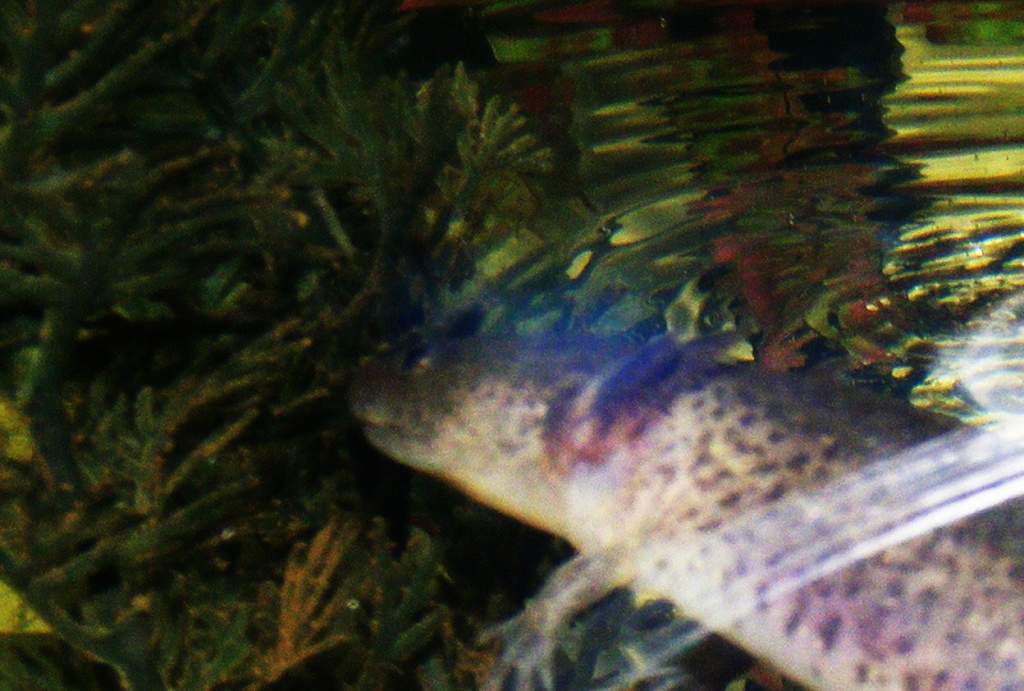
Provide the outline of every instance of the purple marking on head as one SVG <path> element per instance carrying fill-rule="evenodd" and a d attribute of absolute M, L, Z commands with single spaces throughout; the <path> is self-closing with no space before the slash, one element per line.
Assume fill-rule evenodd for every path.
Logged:
<path fill-rule="evenodd" d="M 665 411 L 680 393 L 699 390 L 720 374 L 724 368 L 716 359 L 735 338 L 733 334 L 681 344 L 671 336 L 660 337 L 650 342 L 633 357 L 629 358 L 618 370 L 604 381 L 594 401 L 593 414 L 605 431 L 622 415 L 642 411 Z"/>
<path fill-rule="evenodd" d="M 683 344 L 668 336 L 659 337 L 632 354 L 617 361 L 598 377 L 595 390 L 581 385 L 564 391 L 552 404 L 545 422 L 545 439 L 555 472 L 565 473 L 576 465 L 601 465 L 612 451 L 636 440 L 650 424 L 669 412 L 672 402 L 682 393 L 701 389 L 725 369 L 715 360 L 735 338 L 732 334 Z"/>

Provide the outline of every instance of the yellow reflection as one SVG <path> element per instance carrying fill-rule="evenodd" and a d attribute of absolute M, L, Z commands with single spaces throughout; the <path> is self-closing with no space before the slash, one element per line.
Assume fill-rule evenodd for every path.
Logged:
<path fill-rule="evenodd" d="M 593 251 L 588 249 L 581 252 L 574 258 L 565 272 L 567 277 L 571 280 L 576 280 L 583 272 L 589 264 L 593 255 Z"/>
<path fill-rule="evenodd" d="M 897 239 L 886 255 L 884 271 L 894 286 L 910 299 L 945 307 L 951 315 L 965 314 L 969 306 L 1024 287 L 1024 131 L 1024 45 L 985 39 L 985 35 L 959 24 L 963 31 L 949 30 L 955 23 L 945 14 L 952 5 L 936 3 L 923 24 L 904 19 L 895 5 L 891 15 L 902 48 L 902 70 L 907 78 L 883 101 L 885 125 L 893 132 L 887 147 L 902 163 L 916 170 L 916 177 L 905 185 L 906 191 L 929 203 L 916 220 L 899 229 Z M 912 390 L 912 400 L 926 408 L 967 417 L 972 415 L 958 393 L 953 375 L 932 372 Z M 953 337 L 915 345 L 913 337 L 903 340 L 904 352 L 918 352 L 922 346 L 941 352 L 957 347 L 960 339 Z M 1023 20 L 1014 9 L 998 19 L 1009 27 Z M 969 13 L 961 22 L 980 21 Z M 908 376 L 905 369 L 893 376 Z"/>
<path fill-rule="evenodd" d="M 903 23 L 901 17 L 894 16 L 897 39 L 904 48 L 901 67 L 907 78 L 884 100 L 886 124 L 893 132 L 888 146 L 901 161 L 917 170 L 917 177 L 905 186 L 931 202 L 919 220 L 900 229 L 898 239 L 886 257 L 885 274 L 913 300 L 928 299 L 941 304 L 964 304 L 1024 284 L 1020 255 L 1024 236 L 1024 197 L 1015 192 L 1024 188 L 1024 46 L 932 42 L 925 24 Z"/>
<path fill-rule="evenodd" d="M 963 183 L 987 181 L 1004 181 L 1008 179 L 1024 180 L 1024 147 L 1012 146 L 928 155 L 919 157 L 906 157 L 906 160 L 919 166 L 919 174 L 927 184 L 951 182 Z"/>
<path fill-rule="evenodd" d="M 700 189 L 682 190 L 682 191 L 660 200 L 649 203 L 622 214 L 615 219 L 620 228 L 609 239 L 610 245 L 617 246 L 633 244 L 657 235 L 680 223 L 682 219 L 688 218 L 688 208 L 691 203 L 705 197 L 705 192 Z"/>
<path fill-rule="evenodd" d="M 903 47 L 902 66 L 906 79 L 883 102 L 886 108 L 886 124 L 895 132 L 891 140 L 895 146 L 942 142 L 963 146 L 965 142 L 1006 142 L 1024 135 L 1024 118 L 1020 117 L 1024 103 L 1024 50 L 1019 46 L 940 44 L 928 41 L 925 25 L 896 24 L 896 38 Z"/>

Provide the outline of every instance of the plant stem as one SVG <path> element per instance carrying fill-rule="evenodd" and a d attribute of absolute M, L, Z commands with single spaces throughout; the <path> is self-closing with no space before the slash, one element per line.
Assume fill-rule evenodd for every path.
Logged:
<path fill-rule="evenodd" d="M 26 411 L 29 417 L 33 438 L 57 486 L 65 490 L 81 491 L 83 485 L 83 479 L 79 468 L 73 457 L 70 429 L 62 403 L 62 386 L 66 367 L 77 338 L 81 297 L 47 311 L 44 322 L 39 355 L 33 374 Z M 80 291 L 87 293 L 87 288 L 83 287 Z"/>

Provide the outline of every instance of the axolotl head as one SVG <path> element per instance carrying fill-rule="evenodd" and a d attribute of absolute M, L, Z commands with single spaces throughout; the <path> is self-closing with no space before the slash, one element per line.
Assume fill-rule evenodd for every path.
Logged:
<path fill-rule="evenodd" d="M 566 534 L 563 487 L 553 474 L 546 472 L 545 427 L 554 401 L 564 398 L 621 354 L 618 347 L 603 341 L 556 341 L 486 338 L 476 338 L 434 345 L 421 355 L 400 354 L 370 361 L 359 369 L 351 386 L 350 405 L 371 443 L 386 454 L 411 467 L 439 477 L 482 502 L 537 527 L 562 535 Z"/>

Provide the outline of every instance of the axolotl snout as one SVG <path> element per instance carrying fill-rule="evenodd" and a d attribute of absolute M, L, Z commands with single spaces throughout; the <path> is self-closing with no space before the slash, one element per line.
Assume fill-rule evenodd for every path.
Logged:
<path fill-rule="evenodd" d="M 679 558 L 696 539 L 787 496 L 821 486 L 853 469 L 946 432 L 951 425 L 896 401 L 815 375 L 771 375 L 751 366 L 719 363 L 726 341 L 717 337 L 682 345 L 665 336 L 642 347 L 597 339 L 468 339 L 447 344 L 414 361 L 376 361 L 363 367 L 352 387 L 351 404 L 372 443 L 401 462 L 440 477 L 484 503 L 568 540 L 579 554 L 557 572 L 525 615 L 536 635 L 507 642 L 504 660 L 507 667 L 543 668 L 557 627 L 576 611 L 618 586 L 629 586 L 637 595 L 663 597 L 799 682 L 819 689 L 1024 690 L 1024 582 L 1014 563 L 978 538 L 969 521 L 915 538 L 765 602 L 738 617 L 722 617 L 721 602 L 700 595 L 726 586 L 722 570 L 694 568 L 693 560 Z"/>

